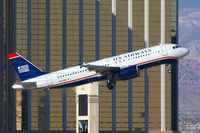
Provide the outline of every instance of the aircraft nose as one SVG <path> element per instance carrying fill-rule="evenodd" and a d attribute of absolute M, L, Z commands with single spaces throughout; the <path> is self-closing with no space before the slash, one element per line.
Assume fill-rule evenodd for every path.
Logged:
<path fill-rule="evenodd" d="M 190 51 L 188 50 L 190 49 L 184 48 L 183 52 L 185 56 L 186 55 L 189 54 Z"/>

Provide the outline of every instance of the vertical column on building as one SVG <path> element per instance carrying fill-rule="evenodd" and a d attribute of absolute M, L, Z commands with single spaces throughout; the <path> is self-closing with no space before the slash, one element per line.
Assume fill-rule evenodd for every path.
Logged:
<path fill-rule="evenodd" d="M 171 130 L 174 131 L 178 131 L 178 61 L 174 62 L 171 66 L 171 71 L 172 69 L 171 76 Z M 175 1 L 176 5 L 176 38 L 175 40 L 171 42 L 174 43 L 178 43 L 178 18 L 179 18 L 178 16 L 179 12 L 178 14 L 179 4 L 179 0 L 177 0 Z"/>
<path fill-rule="evenodd" d="M 165 118 L 165 88 L 166 90 L 165 85 L 165 64 L 163 65 L 161 65 L 161 131 L 165 131 L 165 123 L 166 125 Z M 162 46 L 165 42 L 165 0 L 161 0 L 161 44 Z"/>
<path fill-rule="evenodd" d="M 145 131 L 148 132 L 149 124 L 149 78 L 148 69 L 145 69 L 144 72 L 144 79 L 145 95 L 145 120 L 144 118 L 145 124 Z M 145 5 L 144 12 L 144 44 L 145 48 L 149 47 L 149 0 L 145 0 L 144 7 Z"/>
<path fill-rule="evenodd" d="M 132 0 L 128 0 L 128 51 L 131 52 L 133 48 L 132 45 L 132 34 L 133 30 L 132 23 Z M 132 126 L 133 128 L 132 124 L 133 122 L 132 117 L 133 119 L 132 114 L 132 88 L 133 90 L 132 85 L 132 80 L 128 80 L 128 130 L 131 131 L 132 131 Z"/>
<path fill-rule="evenodd" d="M 67 60 L 66 62 L 67 52 L 66 54 L 67 50 L 67 45 L 66 47 L 67 43 L 66 43 L 67 41 L 67 37 L 66 33 L 67 27 L 66 27 L 67 25 L 66 16 L 67 18 L 66 14 L 67 16 L 66 3 L 67 3 L 66 0 L 62 0 L 62 67 L 64 70 L 67 66 Z M 62 92 L 62 129 L 65 130 L 66 130 L 66 116 L 67 108 L 66 110 L 67 105 L 67 101 L 66 103 L 67 97 L 66 98 L 67 94 L 65 93 L 67 93 L 66 89 L 63 89 Z"/>
<path fill-rule="evenodd" d="M 7 56 L 8 53 L 13 52 L 14 48 L 13 40 L 13 1 L 6 0 L 8 1 L 4 1 L 4 10 L 5 8 L 5 3 L 6 5 L 6 34 L 4 34 L 6 37 L 6 41 L 4 49 L 4 62 L 6 66 L 5 79 L 6 80 L 5 82 L 4 89 L 6 90 L 6 94 L 5 91 L 4 94 L 6 95 L 2 96 L 5 97 L 5 114 L 4 114 L 6 118 L 4 119 L 6 123 L 5 124 L 6 128 L 4 129 L 12 129 L 13 127 L 13 103 L 14 105 L 13 100 L 14 100 L 13 93 L 14 95 L 12 88 L 11 90 L 11 86 L 14 80 L 13 75 L 13 68 L 10 64 L 8 59 Z M 2 43 L 1 45 L 3 45 Z M 5 71 L 5 68 L 4 69 Z"/>
<path fill-rule="evenodd" d="M 17 0 L 13 1 L 13 18 L 14 16 L 13 21 L 13 26 L 14 30 L 13 28 L 14 38 L 13 37 L 14 41 L 13 40 L 14 44 L 14 51 L 18 50 L 17 49 L 17 37 L 16 39 L 17 35 L 16 36 L 17 32 L 16 30 L 17 28 Z M 13 98 L 14 96 L 13 100 L 14 98 L 13 103 L 14 106 L 13 109 L 14 107 L 13 112 L 14 113 L 13 116 L 14 116 L 13 121 L 13 129 L 16 130 L 17 130 L 16 125 L 17 121 L 16 116 L 17 118 L 16 111 L 17 113 L 16 104 L 17 100 L 16 99 L 16 91 L 13 91 Z M 14 77 L 14 81 L 16 81 L 16 74 L 14 74 L 15 76 Z"/>
<path fill-rule="evenodd" d="M 100 39 L 99 41 L 100 33 L 100 18 L 99 20 L 100 16 L 99 18 L 100 14 L 100 9 L 99 11 L 100 7 L 100 0 L 95 0 L 95 31 L 96 29 L 95 38 L 95 44 L 96 42 L 95 47 L 96 45 L 95 52 L 95 59 L 98 60 L 99 60 L 100 54 Z"/>
<path fill-rule="evenodd" d="M 9 127 L 9 118 L 10 108 L 9 104 L 10 100 L 9 95 L 9 88 L 10 90 L 9 85 L 9 65 L 8 58 L 4 56 L 6 65 L 6 128 L 8 131 Z M 8 0 L 6 2 L 6 49 L 4 49 L 5 53 L 4 55 L 8 55 L 9 46 L 10 42 L 10 35 L 9 37 L 10 31 L 10 25 L 9 27 L 10 22 L 8 21 L 10 21 L 9 16 L 10 18 L 10 11 L 9 13 L 10 7 L 10 1 Z"/>
<path fill-rule="evenodd" d="M 46 71 L 50 71 L 50 0 L 46 0 Z M 49 92 L 48 90 L 44 90 L 46 91 L 45 106 L 45 111 L 46 113 L 45 118 L 46 120 L 45 127 L 46 125 L 45 129 L 48 130 L 50 129 L 50 101 Z"/>
<path fill-rule="evenodd" d="M 112 56 L 115 56 L 116 54 L 116 0 L 112 0 Z M 115 131 L 116 129 L 116 88 L 113 88 L 112 93 L 112 131 Z"/>
<path fill-rule="evenodd" d="M 31 61 L 32 57 L 32 48 L 31 39 L 32 41 L 31 36 L 32 36 L 31 19 L 32 18 L 31 15 L 31 0 L 28 0 L 27 5 L 28 3 L 27 7 L 28 13 L 27 12 L 28 26 L 27 24 L 28 28 L 27 26 L 28 38 L 28 49 L 27 47 L 28 51 L 28 55 L 27 53 L 28 57 L 28 60 Z M 27 126 L 28 130 L 31 130 L 31 90 L 28 90 L 27 93 L 27 104 L 26 102 L 27 106 L 27 124 L 28 124 Z"/>
<path fill-rule="evenodd" d="M 1 25 L 0 26 L 1 26 L 0 31 L 1 29 L 0 34 L 0 39 L 1 43 L 0 48 L 0 62 L 1 60 L 0 65 L 0 129 L 3 129 L 4 127 L 4 115 L 3 102 L 4 86 L 4 38 L 3 40 L 4 36 L 4 0 L 2 0 L 0 6 L 1 13 L 0 16 Z"/>
<path fill-rule="evenodd" d="M 99 133 L 99 100 L 100 102 L 99 97 L 99 83 L 97 82 L 93 83 L 91 83 L 88 89 L 89 89 L 88 100 L 88 121 L 89 119 L 88 124 L 89 127 L 88 132 L 91 133 Z"/>
<path fill-rule="evenodd" d="M 81 64 L 83 60 L 83 0 L 79 0 L 79 63 Z"/>

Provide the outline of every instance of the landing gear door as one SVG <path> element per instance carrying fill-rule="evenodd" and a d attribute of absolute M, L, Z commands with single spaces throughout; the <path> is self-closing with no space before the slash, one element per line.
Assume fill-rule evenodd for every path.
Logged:
<path fill-rule="evenodd" d="M 164 56 L 168 55 L 166 47 L 166 45 L 165 44 L 161 45 L 163 44 L 160 45 L 162 54 Z"/>

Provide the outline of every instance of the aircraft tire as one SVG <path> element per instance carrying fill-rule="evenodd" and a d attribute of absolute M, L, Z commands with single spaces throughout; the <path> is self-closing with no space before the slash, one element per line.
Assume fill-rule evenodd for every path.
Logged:
<path fill-rule="evenodd" d="M 110 91 L 111 90 L 114 88 L 114 84 L 112 83 L 107 83 L 107 87 Z"/>

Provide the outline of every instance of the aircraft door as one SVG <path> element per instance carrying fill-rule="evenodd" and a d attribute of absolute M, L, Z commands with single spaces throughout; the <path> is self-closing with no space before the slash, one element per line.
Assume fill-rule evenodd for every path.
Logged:
<path fill-rule="evenodd" d="M 162 54 L 164 56 L 168 55 L 166 47 L 166 45 L 161 45 L 163 44 L 160 45 Z"/>

